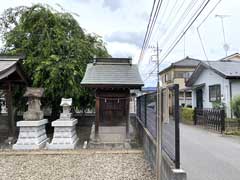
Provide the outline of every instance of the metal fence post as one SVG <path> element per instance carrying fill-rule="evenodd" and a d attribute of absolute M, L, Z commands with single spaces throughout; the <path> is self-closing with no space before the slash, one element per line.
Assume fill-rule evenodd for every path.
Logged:
<path fill-rule="evenodd" d="M 220 110 L 221 118 L 221 132 L 222 134 L 225 130 L 225 110 L 223 109 Z"/>
<path fill-rule="evenodd" d="M 145 119 L 144 123 L 144 126 L 147 127 L 147 95 L 148 94 L 144 95 L 144 113 L 145 111 L 144 116 L 144 121 Z"/>
<path fill-rule="evenodd" d="M 194 111 L 193 117 L 194 123 L 194 125 L 197 125 L 197 108 L 195 106 Z"/>
<path fill-rule="evenodd" d="M 179 86 L 180 85 L 176 84 L 174 86 L 174 94 L 175 108 L 174 106 L 175 110 L 174 112 L 175 120 L 175 154 L 176 152 L 175 157 L 175 162 L 176 160 L 175 165 L 178 170 L 180 167 L 180 138 L 179 121 Z"/>

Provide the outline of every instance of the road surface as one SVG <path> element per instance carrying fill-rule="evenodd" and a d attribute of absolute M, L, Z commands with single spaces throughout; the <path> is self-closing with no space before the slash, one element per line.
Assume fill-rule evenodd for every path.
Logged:
<path fill-rule="evenodd" d="M 232 137 L 226 136 L 216 133 L 210 132 L 204 129 L 197 127 L 182 124 L 180 125 L 181 147 L 181 166 L 187 173 L 187 179 L 190 180 L 240 180 L 240 137 Z"/>

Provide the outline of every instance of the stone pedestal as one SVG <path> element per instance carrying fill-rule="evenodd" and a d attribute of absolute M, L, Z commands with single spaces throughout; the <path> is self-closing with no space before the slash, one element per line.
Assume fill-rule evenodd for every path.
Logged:
<path fill-rule="evenodd" d="M 131 140 L 127 138 L 126 131 L 126 126 L 99 126 L 99 130 L 98 133 L 95 133 L 95 125 L 93 124 L 91 132 L 89 144 L 89 148 L 94 149 L 131 149 L 131 144 L 130 146 Z"/>
<path fill-rule="evenodd" d="M 20 127 L 20 130 L 18 139 L 16 143 L 16 144 L 13 145 L 13 149 L 18 150 L 26 150 L 39 149 L 44 148 L 48 139 L 46 135 L 45 125 L 49 122 L 48 121 L 47 119 L 41 119 L 43 120 L 33 121 L 21 121 L 17 122 L 17 127 Z"/>
<path fill-rule="evenodd" d="M 75 127 L 77 123 L 77 119 L 62 120 L 60 119 L 52 122 L 52 126 L 54 127 L 54 133 L 52 141 L 50 144 L 47 144 L 47 148 L 50 149 L 73 149 L 75 148 L 77 144 L 79 139 L 77 136 L 76 129 Z"/>

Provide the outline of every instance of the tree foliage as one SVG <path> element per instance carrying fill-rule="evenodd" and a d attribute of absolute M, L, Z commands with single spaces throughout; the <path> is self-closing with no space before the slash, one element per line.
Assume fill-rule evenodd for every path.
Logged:
<path fill-rule="evenodd" d="M 0 19 L 0 24 L 4 45 L 1 53 L 16 55 L 22 54 L 26 57 L 22 64 L 24 69 L 30 79 L 32 86 L 45 88 L 46 104 L 50 105 L 54 109 L 58 110 L 61 97 L 72 97 L 74 101 L 74 105 L 79 108 L 86 108 L 92 105 L 93 101 L 93 98 L 89 91 L 80 86 L 81 81 L 85 72 L 86 66 L 94 56 L 103 57 L 109 56 L 104 44 L 100 37 L 94 34 L 88 34 L 80 27 L 78 23 L 70 13 L 63 12 L 59 12 L 46 5 L 37 4 L 30 7 L 19 6 L 21 7 L 7 9 L 2 15 Z"/>
<path fill-rule="evenodd" d="M 233 113 L 236 118 L 240 118 L 240 96 L 235 96 L 231 102 L 231 106 Z"/>

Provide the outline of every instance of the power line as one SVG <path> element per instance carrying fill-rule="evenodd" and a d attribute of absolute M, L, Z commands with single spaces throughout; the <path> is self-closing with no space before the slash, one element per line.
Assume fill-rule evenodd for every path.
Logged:
<path fill-rule="evenodd" d="M 156 9 L 155 10 L 153 17 L 154 18 L 151 18 L 152 12 L 154 11 L 151 11 L 151 13 L 149 21 L 150 27 L 148 28 L 147 29 L 144 40 L 142 47 L 141 54 L 140 52 L 139 63 L 143 57 L 144 53 L 145 50 L 149 42 L 149 40 L 150 38 L 154 27 L 159 13 L 162 3 L 162 0 L 159 0 L 156 6 L 156 8 L 154 8 L 155 5 L 155 1 L 154 1 L 152 10 Z M 152 23 L 150 25 L 150 20 L 152 19 Z"/>
<path fill-rule="evenodd" d="M 222 0 L 219 0 L 216 4 L 211 10 L 208 14 L 199 25 L 197 28 L 198 37 L 199 37 L 202 49 L 206 58 L 206 59 L 208 63 L 208 57 L 206 51 L 204 47 L 204 45 L 200 32 L 200 30 L 199 30 L 202 25 L 208 18 L 216 8 Z M 210 65 L 209 62 L 208 64 Z"/>
<path fill-rule="evenodd" d="M 160 23 L 158 25 L 158 27 L 157 27 L 155 32 L 157 32 L 153 34 L 155 35 L 154 37 L 153 35 L 153 40 L 155 37 L 158 31 L 157 30 L 162 26 L 160 25 L 164 25 L 163 21 L 164 17 L 165 13 L 166 15 L 166 10 L 168 9 L 169 3 L 171 1 L 166 1 L 167 4 L 166 5 L 163 11 L 162 12 L 163 17 L 161 19 Z"/>
<path fill-rule="evenodd" d="M 191 10 L 191 6 L 195 4 L 193 3 L 197 1 L 195 0 L 196 1 L 192 0 L 190 4 L 189 4 L 187 8 L 184 12 L 179 19 L 183 21 L 184 18 L 186 18 L 186 15 L 183 19 L 183 15 L 185 14 L 188 14 L 190 12 L 187 12 Z M 173 29 L 176 30 L 176 26 L 179 24 L 180 24 L 181 21 L 179 21 L 170 32 L 172 32 Z M 150 77 L 154 70 L 150 73 L 149 77 Z M 183 6 L 183 2 L 180 6 L 181 7 Z M 179 11 L 181 8 L 178 8 L 178 13 Z M 148 72 L 147 74 L 149 74 Z"/>
<path fill-rule="evenodd" d="M 202 12 L 208 4 L 210 1 L 211 0 L 206 0 L 208 1 L 204 4 L 203 2 L 200 8 L 200 11 L 195 13 L 193 17 L 192 18 L 193 20 L 191 21 L 190 19 L 189 23 L 190 23 L 187 28 L 183 31 L 182 35 L 178 38 L 177 39 L 173 44 L 172 47 L 170 47 L 168 52 L 167 52 L 165 56 L 164 55 L 160 63 L 160 64 L 165 60 L 172 51 L 180 41 L 184 35 L 190 28 L 192 25 L 197 19 Z"/>
<path fill-rule="evenodd" d="M 197 19 L 206 7 L 210 1 L 211 0 L 207 0 L 207 2 L 204 1 L 200 7 L 196 12 L 194 16 L 191 18 L 193 19 L 191 23 L 191 19 L 188 24 L 189 24 L 188 26 L 180 36 L 181 37 L 177 38 L 175 42 L 170 47 L 168 51 L 163 57 L 160 63 L 159 62 L 159 66 L 163 61 L 164 63 L 164 61 L 176 46 L 182 38 L 184 35 L 189 29 L 192 25 Z M 155 71 L 157 67 L 153 67 L 155 68 L 150 72 L 150 74 Z"/>
<path fill-rule="evenodd" d="M 169 37 L 169 35 L 171 35 L 173 32 L 174 29 L 175 31 L 178 25 L 179 27 L 179 25 L 183 20 L 184 22 L 184 20 L 194 6 L 194 5 L 197 0 L 192 0 L 187 7 L 185 11 L 184 11 L 179 19 L 178 24 L 177 22 L 171 30 L 170 33 L 168 33 L 167 38 L 164 39 L 164 42 L 166 42 Z M 155 71 L 156 67 L 156 65 L 150 73 L 150 75 Z M 150 77 L 149 75 L 148 79 Z"/>
<path fill-rule="evenodd" d="M 161 44 L 163 41 L 166 45 L 166 42 L 168 42 L 168 40 L 173 33 L 177 31 L 177 28 L 182 27 L 180 26 L 182 22 L 184 22 L 187 17 L 191 11 L 192 9 L 195 5 L 198 0 L 192 0 L 191 3 L 190 2 L 186 9 L 178 19 L 180 20 L 169 30 L 169 31 L 165 38 L 161 40 Z"/>
<path fill-rule="evenodd" d="M 144 39 L 144 43 L 142 47 L 142 49 L 140 54 L 139 63 L 141 59 L 142 60 L 144 53 L 145 50 L 150 40 L 152 32 L 153 32 L 153 29 L 157 19 L 158 14 L 162 4 L 162 1 L 158 1 L 156 9 L 154 15 L 154 17 L 149 20 L 154 19 L 152 20 L 152 24 L 151 24 L 149 29 L 148 27 L 149 35 L 148 33 Z M 189 6 L 191 7 L 193 4 L 194 6 L 194 4 L 193 0 L 192 0 Z M 188 7 L 188 8 L 185 12 L 186 14 L 190 13 L 188 12 L 187 11 L 189 9 L 192 9 Z M 174 26 L 178 26 L 179 23 L 180 25 L 180 20 L 179 22 Z M 175 27 L 171 30 L 176 30 L 176 27 Z M 177 12 L 178 10 L 178 13 L 181 8 L 178 8 Z M 171 9 L 175 9 L 176 6 L 174 5 L 175 6 Z M 184 18 L 180 18 L 181 20 L 185 18 L 187 17 L 184 17 Z M 182 7 L 183 3 L 179 6 Z M 170 14 L 169 17 L 171 17 Z M 198 0 L 194 0 L 196 1 Z"/>
<path fill-rule="evenodd" d="M 146 39 L 148 35 L 149 28 L 152 18 L 152 16 L 154 9 L 156 1 L 157 0 L 154 0 L 151 11 L 148 23 L 146 32 L 145 33 L 144 39 L 141 51 L 139 59 L 140 61 L 141 55 L 142 57 L 144 47 L 145 45 Z"/>

